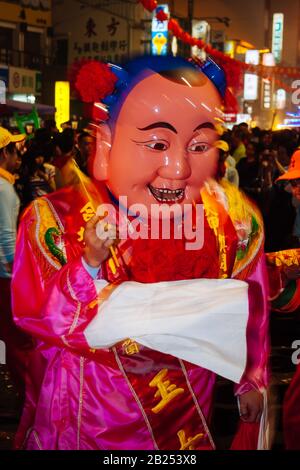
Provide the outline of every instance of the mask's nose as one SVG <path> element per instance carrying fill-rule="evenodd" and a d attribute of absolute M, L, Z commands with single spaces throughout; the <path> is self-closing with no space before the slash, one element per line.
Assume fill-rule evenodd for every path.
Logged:
<path fill-rule="evenodd" d="M 184 180 L 188 179 L 191 175 L 191 167 L 186 154 L 184 150 L 179 151 L 174 155 L 166 155 L 164 159 L 163 165 L 158 169 L 158 173 L 161 178 L 171 180 Z"/>

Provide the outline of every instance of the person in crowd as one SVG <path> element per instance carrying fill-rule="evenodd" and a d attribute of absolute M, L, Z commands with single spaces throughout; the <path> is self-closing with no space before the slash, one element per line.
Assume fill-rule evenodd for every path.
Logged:
<path fill-rule="evenodd" d="M 56 168 L 56 182 L 57 190 L 67 186 L 76 186 L 85 179 L 83 174 L 79 168 L 76 159 L 75 133 L 74 129 L 66 128 L 62 133 L 58 134 L 54 140 L 55 150 L 55 156 L 53 163 Z"/>
<path fill-rule="evenodd" d="M 44 122 L 44 127 L 47 131 L 51 133 L 51 135 L 54 135 L 59 132 L 58 127 L 57 129 L 56 121 L 53 119 L 46 119 Z"/>
<path fill-rule="evenodd" d="M 260 128 L 258 127 L 253 127 L 251 133 L 251 142 L 254 142 L 255 144 L 259 144 L 261 136 L 261 132 L 262 132 Z"/>
<path fill-rule="evenodd" d="M 44 128 L 39 128 L 35 133 L 35 135 L 33 141 L 29 143 L 32 144 L 36 144 L 36 146 L 40 149 L 45 160 L 45 163 L 52 164 L 52 159 L 53 161 L 55 151 L 54 140 L 57 135 L 59 135 L 59 133 L 52 133 L 48 130 Z"/>
<path fill-rule="evenodd" d="M 234 151 L 233 152 L 233 158 L 235 159 L 236 163 L 237 164 L 238 164 L 240 160 L 246 157 L 245 137 L 245 132 L 241 129 L 237 128 L 232 134 L 231 140 Z"/>
<path fill-rule="evenodd" d="M 272 131 L 266 130 L 261 132 L 260 140 L 259 145 L 259 150 L 258 148 L 259 154 L 263 154 L 264 151 L 271 151 L 273 144 L 273 135 Z"/>
<path fill-rule="evenodd" d="M 23 158 L 24 169 L 23 174 L 23 178 L 25 181 L 25 185 L 26 189 L 23 189 L 26 193 L 25 199 L 27 204 L 37 198 L 50 193 L 56 190 L 55 177 L 56 171 L 53 165 L 45 162 L 45 158 L 43 154 L 43 148 L 39 146 L 37 142 L 32 142 Z"/>
<path fill-rule="evenodd" d="M 258 188 L 257 186 L 259 171 L 259 162 L 257 150 L 258 150 L 256 143 L 250 142 L 246 148 L 246 158 L 242 158 L 239 162 L 236 167 L 239 175 L 239 185 L 242 190 L 246 192 L 249 196 L 255 200 L 257 200 L 257 192 Z"/>
<path fill-rule="evenodd" d="M 244 135 L 243 140 L 245 147 L 251 141 L 252 137 L 252 133 L 250 129 L 249 130 L 249 125 L 245 122 L 243 122 L 238 125 L 238 129 L 242 131 Z"/>
<path fill-rule="evenodd" d="M 95 152 L 95 148 L 96 144 L 95 136 L 89 130 L 84 130 L 79 134 L 78 139 L 78 151 L 76 157 L 76 162 L 82 172 L 88 175 L 88 171 L 89 161 L 93 156 Z"/>
<path fill-rule="evenodd" d="M 276 180 L 277 171 L 277 167 L 276 163 L 277 157 L 277 151 L 274 147 L 269 149 L 265 149 L 260 155 L 259 160 L 259 169 L 258 176 L 260 187 L 262 192 L 266 192 L 272 189 L 275 178 Z"/>
<path fill-rule="evenodd" d="M 219 150 L 220 155 L 219 168 L 219 175 L 218 179 L 225 178 L 229 182 L 238 188 L 239 186 L 239 176 L 236 167 L 235 159 L 230 155 L 230 149 L 228 144 L 225 140 L 221 140 L 217 142 L 216 146 Z"/>
<path fill-rule="evenodd" d="M 14 135 L 2 127 L 0 127 L 0 339 L 5 342 L 7 364 L 11 372 L 14 381 L 20 393 L 24 394 L 24 377 L 27 360 L 26 350 L 29 342 L 27 335 L 16 327 L 12 319 L 11 304 L 11 281 L 15 252 L 17 224 L 20 203 L 18 197 L 14 188 L 15 178 L 14 174 L 18 163 L 18 156 L 16 144 L 21 142 L 25 139 L 25 135 Z"/>

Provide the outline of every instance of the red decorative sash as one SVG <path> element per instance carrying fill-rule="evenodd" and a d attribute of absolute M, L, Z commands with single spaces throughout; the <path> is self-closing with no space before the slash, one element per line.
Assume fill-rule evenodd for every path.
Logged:
<path fill-rule="evenodd" d="M 176 358 L 144 347 L 130 340 L 127 340 L 113 348 L 117 362 L 142 413 L 156 448 L 162 450 L 211 450 L 215 448 L 204 417 L 190 383 L 184 363 Z"/>

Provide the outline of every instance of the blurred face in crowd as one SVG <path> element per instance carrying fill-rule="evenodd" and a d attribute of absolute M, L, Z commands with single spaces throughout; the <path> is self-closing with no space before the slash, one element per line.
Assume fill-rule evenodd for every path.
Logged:
<path fill-rule="evenodd" d="M 256 153 L 255 146 L 253 144 L 249 143 L 246 148 L 246 155 L 248 159 L 254 159 L 256 157 Z"/>
<path fill-rule="evenodd" d="M 118 117 L 113 137 L 108 134 L 106 144 L 102 146 L 102 155 L 107 154 L 107 168 L 106 179 L 108 187 L 116 197 L 127 196 L 129 205 L 139 203 L 151 210 L 151 205 L 165 203 L 171 205 L 178 204 L 182 205 L 197 202 L 200 198 L 200 190 L 206 180 L 216 174 L 219 153 L 214 144 L 217 139 L 215 124 L 221 108 L 221 99 L 215 87 L 203 74 L 197 73 L 193 85 L 184 83 L 183 79 L 178 83 L 156 74 L 151 75 L 137 84 L 126 98 Z"/>
<path fill-rule="evenodd" d="M 40 167 L 43 165 L 44 161 L 44 157 L 41 155 L 40 155 L 36 157 L 35 160 L 37 166 Z"/>
<path fill-rule="evenodd" d="M 31 124 L 27 124 L 25 127 L 25 131 L 27 135 L 29 135 L 33 134 L 34 130 L 34 126 Z"/>
<path fill-rule="evenodd" d="M 0 163 L 2 167 L 6 170 L 11 173 L 14 173 L 16 169 L 18 160 L 18 155 L 17 150 L 15 144 L 10 143 L 6 148 L 0 150 Z"/>
<path fill-rule="evenodd" d="M 250 133 L 248 125 L 245 123 L 241 124 L 240 124 L 238 128 L 239 128 L 239 130 L 243 133 L 245 137 L 249 137 L 250 135 Z"/>
<path fill-rule="evenodd" d="M 87 136 L 79 140 L 79 148 L 81 153 L 83 157 L 87 160 L 91 157 L 94 156 L 96 148 L 96 141 L 94 137 L 90 136 Z"/>
<path fill-rule="evenodd" d="M 292 189 L 292 193 L 295 198 L 300 201 L 300 179 L 294 179 L 289 181 L 290 184 Z"/>
<path fill-rule="evenodd" d="M 268 133 L 264 135 L 262 139 L 262 142 L 264 146 L 270 146 L 272 143 L 272 134 L 270 133 Z"/>

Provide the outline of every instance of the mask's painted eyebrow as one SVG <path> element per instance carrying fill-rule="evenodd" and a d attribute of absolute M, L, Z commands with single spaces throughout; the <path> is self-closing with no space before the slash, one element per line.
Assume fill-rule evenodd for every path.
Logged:
<path fill-rule="evenodd" d="M 149 126 L 142 128 L 138 128 L 138 130 L 145 131 L 157 128 L 165 128 L 170 130 L 176 134 L 177 134 L 177 130 L 170 124 L 166 122 L 157 122 L 155 123 L 149 125 Z"/>
<path fill-rule="evenodd" d="M 206 122 L 199 125 L 199 126 L 195 128 L 193 132 L 197 132 L 195 131 L 205 128 L 213 130 L 216 130 L 214 124 L 210 122 Z"/>

